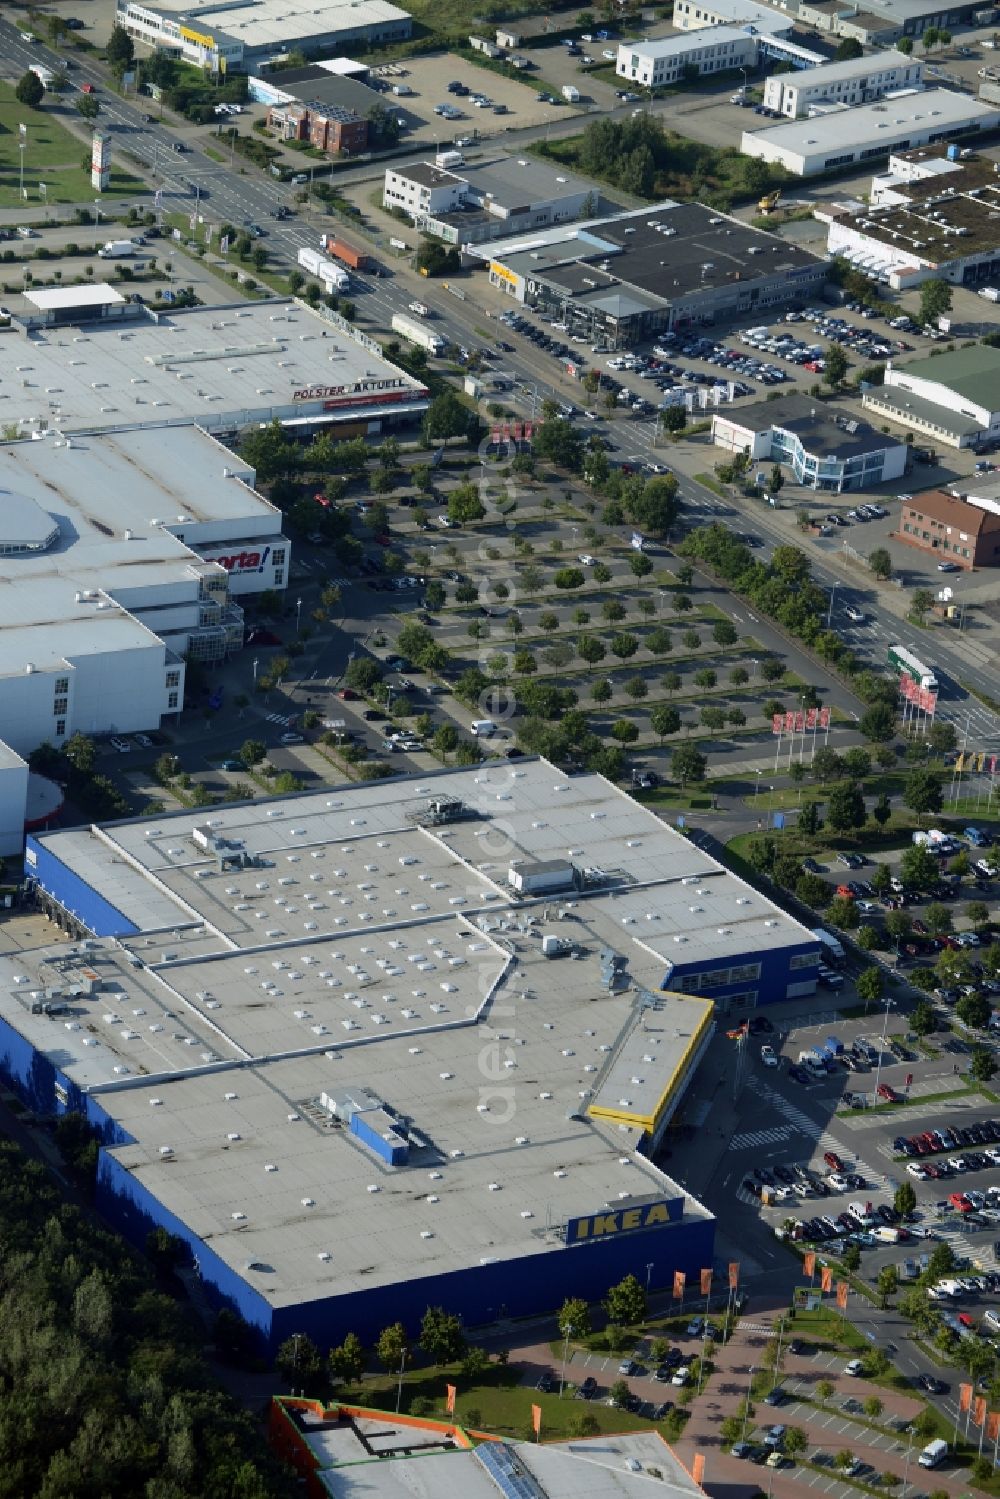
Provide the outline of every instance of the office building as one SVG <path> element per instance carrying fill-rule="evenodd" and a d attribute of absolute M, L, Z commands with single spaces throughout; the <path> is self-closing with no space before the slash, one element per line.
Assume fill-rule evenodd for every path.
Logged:
<path fill-rule="evenodd" d="M 386 169 L 382 202 L 386 208 L 401 208 L 419 229 L 453 244 L 481 243 L 520 232 L 578 219 L 583 213 L 593 212 L 599 196 L 590 182 L 535 157 L 502 157 L 449 171 L 428 162 Z"/>
<path fill-rule="evenodd" d="M 772 75 L 765 80 L 763 102 L 766 107 L 790 119 L 797 119 L 808 115 L 811 109 L 820 106 L 838 105 L 851 107 L 873 102 L 896 90 L 922 87 L 923 65 L 916 59 L 894 51 L 889 51 L 838 62 L 832 62 L 799 72 Z"/>
<path fill-rule="evenodd" d="M 139 1241 L 158 1223 L 179 1236 L 196 1262 L 207 1298 L 238 1310 L 270 1349 L 304 1326 L 323 1345 L 353 1329 L 366 1341 L 397 1318 L 414 1330 L 429 1302 L 474 1321 L 541 1314 L 573 1294 L 593 1299 L 639 1263 L 655 1288 L 713 1264 L 714 1219 L 657 1162 L 657 1148 L 712 1037 L 716 1017 L 815 992 L 820 946 L 812 933 L 599 775 L 565 776 L 546 761 L 522 759 L 228 807 L 29 838 L 25 859 L 43 909 L 74 935 L 75 943 L 0 959 L 0 1067 L 36 1110 L 80 1109 L 102 1133 L 96 1203 L 105 1216 Z M 59 1023 L 24 999 L 38 993 L 59 1009 Z"/>
<path fill-rule="evenodd" d="M 162 49 L 213 73 L 250 72 L 266 64 L 279 62 L 293 51 L 322 55 L 359 43 L 386 45 L 408 39 L 413 28 L 410 14 L 386 0 L 321 0 L 318 5 L 298 0 L 210 0 L 191 6 L 179 3 L 140 4 L 137 0 L 117 0 L 116 21 L 137 41 L 155 49 Z"/>
<path fill-rule="evenodd" d="M 1000 111 L 959 93 L 937 88 L 852 109 L 838 110 L 808 119 L 785 122 L 761 129 L 743 131 L 740 150 L 745 154 L 783 167 L 796 176 L 808 176 L 874 161 L 885 155 L 938 142 L 970 141 L 995 130 L 1000 122 Z"/>
<path fill-rule="evenodd" d="M 919 496 L 902 500 L 898 536 L 907 544 L 935 554 L 937 561 L 953 563 L 964 570 L 1000 566 L 1000 506 L 995 495 L 938 490 L 923 491 Z M 969 480 L 970 489 L 976 483 Z"/>
<path fill-rule="evenodd" d="M 973 447 L 1000 439 L 1000 350 L 983 343 L 899 366 L 889 361 L 886 366 L 883 386 L 870 388 L 863 396 L 863 405 L 882 419 L 955 447 Z"/>
<path fill-rule="evenodd" d="M 701 204 L 667 202 L 503 241 L 480 250 L 471 245 L 469 254 L 488 264 L 491 283 L 518 302 L 533 306 L 569 324 L 571 332 L 609 349 L 626 349 L 667 329 L 713 323 L 717 319 L 745 316 L 818 294 L 826 279 L 827 264 L 806 250 Z"/>
<path fill-rule="evenodd" d="M 796 482 L 818 491 L 838 493 L 871 489 L 884 482 L 901 477 L 906 471 L 908 451 L 905 442 L 873 430 L 871 426 L 802 395 L 790 394 L 775 402 L 758 402 L 730 414 L 714 414 L 712 421 L 713 442 L 731 453 L 747 453 L 755 463 L 788 465 Z"/>

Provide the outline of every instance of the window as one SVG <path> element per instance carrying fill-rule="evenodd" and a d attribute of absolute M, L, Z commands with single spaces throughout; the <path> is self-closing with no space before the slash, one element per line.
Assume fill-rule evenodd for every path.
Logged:
<path fill-rule="evenodd" d="M 176 709 L 178 705 L 178 692 L 171 692 L 168 696 L 168 704 L 167 702 L 168 709 Z"/>
<path fill-rule="evenodd" d="M 284 585 L 284 568 L 276 568 L 274 572 L 274 583 L 277 588 Z"/>
<path fill-rule="evenodd" d="M 761 963 L 736 966 L 730 972 L 727 981 L 729 983 L 743 983 L 759 979 L 761 974 Z"/>
<path fill-rule="evenodd" d="M 65 737 L 66 725 L 65 719 L 60 719 L 56 721 L 55 730 L 55 737 Z"/>
<path fill-rule="evenodd" d="M 807 968 L 815 967 L 819 960 L 819 953 L 807 953 L 801 954 L 793 955 L 789 962 L 789 967 L 790 971 L 796 971 Z"/>
<path fill-rule="evenodd" d="M 54 689 L 55 694 L 62 695 L 68 693 L 69 682 L 69 678 L 60 678 L 55 680 Z"/>
<path fill-rule="evenodd" d="M 180 671 L 167 671 L 166 678 L 166 688 L 172 688 L 179 687 L 180 679 Z"/>
<path fill-rule="evenodd" d="M 64 697 L 54 699 L 53 710 L 54 715 L 65 715 L 68 708 L 68 699 Z"/>

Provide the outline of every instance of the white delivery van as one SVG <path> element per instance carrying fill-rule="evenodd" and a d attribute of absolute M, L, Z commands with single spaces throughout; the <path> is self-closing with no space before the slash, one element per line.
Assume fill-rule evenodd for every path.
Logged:
<path fill-rule="evenodd" d="M 938 1467 L 948 1454 L 948 1444 L 942 1439 L 935 1439 L 926 1446 L 919 1455 L 918 1464 L 922 1467 L 930 1469 Z"/>
<path fill-rule="evenodd" d="M 474 737 L 489 737 L 496 733 L 496 725 L 492 720 L 488 719 L 474 721 L 471 726 L 471 731 Z"/>

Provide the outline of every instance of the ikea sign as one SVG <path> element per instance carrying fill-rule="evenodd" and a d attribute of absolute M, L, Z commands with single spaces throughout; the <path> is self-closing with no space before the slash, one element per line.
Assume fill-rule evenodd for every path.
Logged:
<path fill-rule="evenodd" d="M 678 1222 L 683 1218 L 684 1197 L 677 1197 L 616 1210 L 611 1210 L 568 1220 L 565 1243 L 571 1245 Z"/>

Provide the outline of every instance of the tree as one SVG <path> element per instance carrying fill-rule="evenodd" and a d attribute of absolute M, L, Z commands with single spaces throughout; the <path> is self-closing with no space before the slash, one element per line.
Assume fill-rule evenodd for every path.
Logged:
<path fill-rule="evenodd" d="M 786 1429 L 784 1436 L 784 1451 L 792 1457 L 805 1451 L 808 1445 L 808 1440 L 802 1428 L 791 1426 Z"/>
<path fill-rule="evenodd" d="M 647 481 L 639 494 L 629 496 L 626 502 L 626 509 L 633 523 L 651 536 L 658 538 L 665 537 L 675 523 L 679 509 L 678 490 L 678 480 L 672 475 L 654 477 Z"/>
<path fill-rule="evenodd" d="M 679 731 L 681 724 L 681 717 L 679 712 L 676 708 L 667 706 L 656 706 L 650 713 L 650 725 L 653 731 L 660 738 L 661 744 L 666 737 Z"/>
<path fill-rule="evenodd" d="M 860 58 L 863 54 L 863 49 L 859 41 L 852 37 L 845 37 L 838 46 L 834 55 L 834 61 L 848 61 Z"/>
<path fill-rule="evenodd" d="M 955 750 L 957 743 L 957 732 L 954 724 L 943 720 L 935 719 L 926 735 L 926 741 L 933 751 L 940 754 Z"/>
<path fill-rule="evenodd" d="M 628 632 L 615 632 L 610 642 L 610 648 L 613 654 L 622 660 L 631 658 L 638 651 L 639 642 L 636 636 Z"/>
<path fill-rule="evenodd" d="M 856 984 L 856 989 L 859 997 L 868 1005 L 877 1002 L 881 999 L 883 991 L 883 971 L 878 966 L 872 966 L 860 972 Z"/>
<path fill-rule="evenodd" d="M 917 890 L 929 890 L 938 884 L 939 870 L 937 859 L 922 845 L 912 845 L 903 852 L 900 864 L 900 878 L 905 886 Z"/>
<path fill-rule="evenodd" d="M 619 1409 L 625 1409 L 631 1397 L 631 1392 L 627 1382 L 624 1378 L 620 1378 L 612 1384 L 609 1393 L 609 1398 L 615 1407 Z"/>
<path fill-rule="evenodd" d="M 265 744 L 260 741 L 249 739 L 241 747 L 238 758 L 249 768 L 262 762 L 265 758 L 267 753 Z"/>
<path fill-rule="evenodd" d="M 844 832 L 859 829 L 865 825 L 867 814 L 861 787 L 853 782 L 842 782 L 831 789 L 827 805 L 827 824 L 833 831 Z"/>
<path fill-rule="evenodd" d="M 903 790 L 903 801 L 905 806 L 919 816 L 929 813 L 940 813 L 943 803 L 943 793 L 942 778 L 938 772 L 918 767 L 907 776 Z"/>
<path fill-rule="evenodd" d="M 707 757 L 692 744 L 680 744 L 672 751 L 670 764 L 673 775 L 681 785 L 704 782 L 707 766 Z"/>
<path fill-rule="evenodd" d="M 476 486 L 471 483 L 464 483 L 457 486 L 451 493 L 448 500 L 447 511 L 448 518 L 457 525 L 465 524 L 470 521 L 482 519 L 486 513 Z"/>
<path fill-rule="evenodd" d="M 457 1361 L 463 1354 L 466 1346 L 461 1320 L 457 1315 L 446 1312 L 443 1308 L 428 1306 L 422 1319 L 419 1341 L 426 1353 L 439 1365 Z"/>
<path fill-rule="evenodd" d="M 849 367 L 849 362 L 846 353 L 841 345 L 832 342 L 825 353 L 825 367 L 822 374 L 822 380 L 834 390 L 843 384 Z"/>
<path fill-rule="evenodd" d="M 611 731 L 612 737 L 621 745 L 633 743 L 637 740 L 639 731 L 637 725 L 629 719 L 619 719 L 613 724 Z"/>
<path fill-rule="evenodd" d="M 737 642 L 738 635 L 734 625 L 728 620 L 720 620 L 714 626 L 712 632 L 713 639 L 718 646 L 723 647 L 731 646 Z"/>
<path fill-rule="evenodd" d="M 445 758 L 457 749 L 459 741 L 459 736 L 457 730 L 453 724 L 444 723 L 436 730 L 433 741 L 435 750 Z"/>
<path fill-rule="evenodd" d="M 849 1243 L 844 1250 L 841 1258 L 845 1269 L 852 1273 L 856 1272 L 860 1266 L 861 1260 L 859 1245 L 853 1243 Z"/>
<path fill-rule="evenodd" d="M 357 691 L 366 693 L 371 691 L 382 681 L 382 667 L 373 657 L 361 655 L 349 663 L 344 677 L 347 685 Z"/>
<path fill-rule="evenodd" d="M 913 46 L 913 42 L 911 38 L 907 37 L 901 37 L 894 43 L 897 50 L 908 56 L 912 54 Z"/>
<path fill-rule="evenodd" d="M 45 91 L 43 83 L 36 73 L 27 70 L 22 76 L 17 83 L 15 92 L 18 102 L 28 108 L 37 110 L 41 106 Z"/>
<path fill-rule="evenodd" d="M 379 1335 L 376 1344 L 377 1357 L 384 1368 L 393 1372 L 397 1372 L 410 1354 L 410 1347 L 404 1324 L 397 1322 L 383 1329 Z"/>
<path fill-rule="evenodd" d="M 827 920 L 842 930 L 855 929 L 860 923 L 860 916 L 853 900 L 839 897 L 831 901 L 826 913 Z"/>
<path fill-rule="evenodd" d="M 560 1335 L 566 1337 L 568 1329 L 572 1336 L 582 1339 L 587 1337 L 591 1330 L 590 1308 L 584 1299 L 569 1297 L 563 1303 L 558 1314 L 557 1319 Z"/>
<path fill-rule="evenodd" d="M 892 575 L 892 561 L 888 550 L 882 547 L 876 547 L 871 553 L 868 560 L 870 570 L 875 577 L 881 580 L 888 580 Z"/>
<path fill-rule="evenodd" d="M 583 586 L 586 578 L 581 568 L 574 567 L 565 567 L 557 570 L 553 576 L 553 582 L 556 588 L 563 590 L 576 589 Z"/>
<path fill-rule="evenodd" d="M 681 432 L 685 428 L 688 416 L 684 407 L 677 405 L 668 407 L 660 413 L 660 419 L 665 431 L 672 433 Z"/>
<path fill-rule="evenodd" d="M 306 1333 L 298 1333 L 291 1336 L 282 1343 L 276 1351 L 274 1365 L 276 1370 L 292 1389 L 300 1388 L 307 1389 L 316 1383 L 322 1371 L 322 1359 L 318 1348 Z"/>
<path fill-rule="evenodd" d="M 105 50 L 106 59 L 114 72 L 119 75 L 129 67 L 134 60 L 135 50 L 132 38 L 122 26 L 115 24 L 112 28 Z"/>
<path fill-rule="evenodd" d="M 977 1082 L 984 1083 L 989 1081 L 995 1074 L 997 1070 L 997 1063 L 990 1049 L 982 1045 L 974 1045 L 970 1055 L 969 1074 Z"/>
<path fill-rule="evenodd" d="M 921 41 L 925 51 L 929 51 L 937 44 L 938 38 L 938 31 L 936 27 L 928 26 L 925 29 L 921 37 Z"/>
<path fill-rule="evenodd" d="M 880 829 L 884 829 L 891 819 L 892 813 L 891 802 L 887 794 L 884 793 L 877 798 L 871 809 L 870 815 Z"/>
<path fill-rule="evenodd" d="M 613 1321 L 629 1326 L 637 1325 L 644 1319 L 646 1312 L 646 1292 L 634 1274 L 627 1274 L 620 1283 L 608 1289 L 604 1303 L 609 1318 Z"/>
<path fill-rule="evenodd" d="M 447 386 L 430 403 L 424 417 L 423 426 L 425 439 L 432 440 L 473 434 L 478 428 L 478 416 L 461 401 L 453 388 Z"/>
<path fill-rule="evenodd" d="M 980 933 L 990 922 L 990 911 L 988 905 L 982 901 L 972 901 L 966 907 L 966 916 L 975 930 Z"/>
<path fill-rule="evenodd" d="M 897 1291 L 899 1282 L 898 1270 L 895 1265 L 890 1264 L 880 1268 L 877 1279 L 877 1291 L 884 1307 L 888 1300 Z"/>
<path fill-rule="evenodd" d="M 955 1253 L 951 1245 L 946 1241 L 942 1241 L 936 1244 L 930 1256 L 927 1271 L 928 1283 L 932 1283 L 951 1272 L 955 1265 Z"/>
<path fill-rule="evenodd" d="M 910 1017 L 910 1027 L 919 1038 L 934 1033 L 937 1023 L 935 1014 L 933 1009 L 927 1001 L 922 1000 L 917 1003 Z"/>
<path fill-rule="evenodd" d="M 952 309 L 953 293 L 951 285 L 946 281 L 936 278 L 924 282 L 920 289 L 920 319 L 923 324 L 936 326 L 938 318 L 948 313 Z"/>
<path fill-rule="evenodd" d="M 870 883 L 876 896 L 881 898 L 887 895 L 891 888 L 891 871 L 888 865 L 882 862 L 877 862 L 871 876 Z"/>
<path fill-rule="evenodd" d="M 91 120 L 96 118 L 99 113 L 100 107 L 99 101 L 94 94 L 82 94 L 77 98 L 75 106 L 78 112 L 84 119 Z"/>
<path fill-rule="evenodd" d="M 634 552 L 629 558 L 629 567 L 635 577 L 641 578 L 649 575 L 653 569 L 653 564 L 649 557 L 643 552 Z"/>
<path fill-rule="evenodd" d="M 799 831 L 809 837 L 814 836 L 820 829 L 822 825 L 820 814 L 820 803 L 811 800 L 804 803 L 800 812 L 798 822 Z"/>

